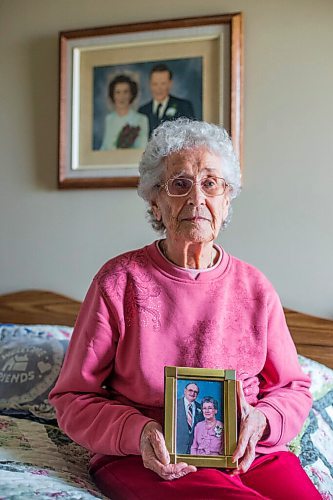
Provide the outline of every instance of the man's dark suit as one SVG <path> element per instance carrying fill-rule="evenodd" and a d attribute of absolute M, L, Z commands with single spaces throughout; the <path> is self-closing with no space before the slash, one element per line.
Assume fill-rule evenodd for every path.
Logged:
<path fill-rule="evenodd" d="M 193 107 L 190 101 L 183 99 L 178 98 L 170 94 L 168 104 L 161 118 L 158 118 L 157 114 L 153 113 L 153 100 L 142 106 L 138 109 L 138 112 L 144 114 L 148 117 L 149 121 L 149 136 L 152 132 L 161 122 L 168 120 L 172 120 L 176 119 L 180 117 L 186 117 L 192 119 L 194 118 L 194 114 Z"/>
<path fill-rule="evenodd" d="M 187 416 L 185 410 L 184 399 L 183 397 L 177 400 L 177 429 L 176 450 L 177 454 L 190 454 L 190 449 L 193 442 L 194 432 L 194 428 L 196 424 L 204 419 L 201 409 L 201 406 L 196 402 L 194 402 L 195 406 L 195 412 L 193 425 L 190 431 L 187 420 Z"/>

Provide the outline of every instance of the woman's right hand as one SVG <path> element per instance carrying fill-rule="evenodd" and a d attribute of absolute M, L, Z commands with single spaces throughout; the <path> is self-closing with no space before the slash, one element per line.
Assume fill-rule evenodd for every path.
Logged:
<path fill-rule="evenodd" d="M 152 421 L 147 423 L 143 429 L 140 440 L 140 449 L 144 467 L 150 469 L 156 473 L 162 478 L 166 480 L 172 480 L 177 479 L 197 470 L 195 467 L 182 462 L 175 464 L 170 464 L 170 458 L 169 453 L 166 447 L 161 425 L 156 422 Z"/>

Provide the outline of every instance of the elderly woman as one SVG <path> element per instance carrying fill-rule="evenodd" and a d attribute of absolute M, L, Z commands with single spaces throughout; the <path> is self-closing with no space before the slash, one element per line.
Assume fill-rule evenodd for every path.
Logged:
<path fill-rule="evenodd" d="M 210 396 L 204 396 L 201 402 L 201 407 L 204 419 L 204 420 L 197 423 L 194 430 L 194 436 L 193 443 L 191 447 L 191 454 L 196 455 L 216 455 L 223 454 L 222 440 L 223 438 L 223 423 L 215 418 L 218 411 L 218 404 L 217 400 Z"/>
<path fill-rule="evenodd" d="M 226 226 L 231 214 L 231 203 L 240 191 L 240 169 L 225 129 L 206 123 L 179 119 L 165 122 L 154 131 L 141 160 L 139 193 L 148 203 L 151 223 L 164 237 L 143 248 L 126 253 L 110 260 L 96 274 L 81 308 L 60 376 L 49 398 L 57 411 L 58 424 L 73 439 L 92 452 L 90 473 L 103 493 L 114 500 L 149 499 L 156 500 L 185 499 L 255 498 L 259 499 L 320 498 L 295 456 L 286 451 L 286 443 L 299 432 L 311 406 L 308 377 L 301 371 L 279 299 L 271 284 L 257 269 L 231 255 L 215 242 L 221 228 Z M 240 426 L 238 444 L 233 457 L 239 464 L 235 472 L 209 468 L 198 469 L 185 463 L 171 464 L 163 435 L 164 367 L 168 365 L 236 369 L 239 381 Z M 253 376 L 261 381 L 257 398 Z"/>

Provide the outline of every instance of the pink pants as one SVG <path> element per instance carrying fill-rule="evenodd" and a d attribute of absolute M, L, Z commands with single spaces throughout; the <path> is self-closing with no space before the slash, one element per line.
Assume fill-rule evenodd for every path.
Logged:
<path fill-rule="evenodd" d="M 246 473 L 234 477 L 219 469 L 201 468 L 196 472 L 173 481 L 167 481 L 163 480 L 153 472 L 143 467 L 141 457 L 137 456 L 119 457 L 105 457 L 90 471 L 96 484 L 105 495 L 114 500 L 212 500 L 225 499 L 298 500 L 321 499 L 320 495 L 302 468 L 298 458 L 290 452 L 275 452 L 256 459 Z"/>

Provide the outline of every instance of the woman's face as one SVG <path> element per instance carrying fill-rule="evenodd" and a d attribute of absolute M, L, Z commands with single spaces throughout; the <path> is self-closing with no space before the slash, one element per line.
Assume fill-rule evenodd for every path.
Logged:
<path fill-rule="evenodd" d="M 114 105 L 117 110 L 121 110 L 128 109 L 130 104 L 131 98 L 132 97 L 131 92 L 130 86 L 128 83 L 124 82 L 120 82 L 115 85 L 113 93 L 113 99 Z"/>
<path fill-rule="evenodd" d="M 206 421 L 207 420 L 214 420 L 217 413 L 217 409 L 215 409 L 213 403 L 209 402 L 205 402 L 202 407 L 203 415 Z"/>
<path fill-rule="evenodd" d="M 223 195 L 215 196 L 208 196 L 200 190 L 200 184 L 194 184 L 189 194 L 183 197 L 170 197 L 164 188 L 159 191 L 155 200 L 152 204 L 152 209 L 157 220 L 162 220 L 166 228 L 166 237 L 181 245 L 185 242 L 202 243 L 215 240 L 223 222 L 227 218 L 229 203 L 228 187 Z M 218 156 L 204 148 L 195 148 L 174 153 L 168 156 L 165 161 L 165 173 L 164 182 L 171 178 L 180 177 L 187 177 L 197 182 L 208 175 L 222 177 L 223 160 Z"/>

